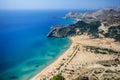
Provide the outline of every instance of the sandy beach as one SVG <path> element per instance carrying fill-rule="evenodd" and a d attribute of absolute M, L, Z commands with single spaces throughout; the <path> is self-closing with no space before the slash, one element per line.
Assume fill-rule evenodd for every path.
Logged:
<path fill-rule="evenodd" d="M 43 77 L 48 77 L 48 79 L 51 75 L 49 74 L 55 73 L 53 72 L 57 69 L 55 68 L 59 68 L 60 65 L 66 61 L 69 57 L 69 55 L 70 57 L 72 53 L 70 52 L 73 52 L 74 49 L 72 48 L 77 45 L 72 41 L 72 43 L 68 50 L 66 51 L 64 52 L 66 53 L 64 53 L 55 61 L 47 67 L 44 69 L 30 80 L 39 80 L 45 78 Z M 58 73 L 60 72 L 55 72 Z M 64 59 L 65 59 L 65 60 L 64 61 Z"/>
<path fill-rule="evenodd" d="M 51 64 L 44 69 L 32 78 L 31 80 L 44 80 L 42 79 L 48 80 L 54 75 L 59 74 L 57 73 L 62 73 L 66 79 L 67 80 L 74 80 L 76 77 L 81 75 L 81 76 L 85 74 L 86 75 L 90 76 L 90 74 L 91 76 L 90 71 L 92 74 L 93 68 L 102 68 L 107 69 L 106 67 L 102 66 L 99 62 L 103 61 L 107 61 L 116 59 L 119 56 L 114 54 L 109 54 L 109 52 L 106 53 L 108 54 L 98 54 L 92 50 L 86 48 L 86 46 L 92 46 L 102 48 L 101 51 L 104 48 L 111 49 L 119 52 L 120 48 L 120 46 L 119 48 L 120 43 L 116 42 L 115 43 L 113 39 L 102 38 L 104 39 L 95 39 L 88 37 L 90 36 L 84 35 L 79 35 L 81 36 L 76 36 L 70 37 L 70 38 L 72 42 L 72 43 L 68 50 L 63 53 L 60 57 Z M 113 69 L 120 69 L 120 66 L 116 66 L 118 67 L 112 68 Z M 99 80 L 102 78 L 100 77 L 98 78 L 101 78 L 97 80 Z M 111 70 L 111 67 L 110 68 Z"/>

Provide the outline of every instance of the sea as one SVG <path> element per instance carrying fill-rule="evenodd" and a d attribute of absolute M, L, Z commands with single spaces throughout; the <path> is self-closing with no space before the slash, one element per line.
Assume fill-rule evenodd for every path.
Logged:
<path fill-rule="evenodd" d="M 46 37 L 47 33 L 50 31 L 51 27 L 58 25 L 62 26 L 66 26 L 75 22 L 77 21 L 74 19 L 66 19 L 62 18 L 71 10 L 0 10 L 0 80 L 29 80 L 39 72 L 49 65 L 54 61 L 64 52 L 68 49 L 71 44 L 71 42 L 69 38 L 50 38 Z M 79 11 L 82 12 L 86 12 L 84 11 Z"/>

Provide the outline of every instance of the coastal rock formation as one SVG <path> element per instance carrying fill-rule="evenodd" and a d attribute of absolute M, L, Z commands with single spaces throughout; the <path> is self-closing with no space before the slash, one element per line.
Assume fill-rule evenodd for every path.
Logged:
<path fill-rule="evenodd" d="M 120 8 L 114 9 L 107 9 L 109 8 L 105 9 L 94 12 L 81 13 L 77 12 L 70 12 L 67 14 L 66 14 L 65 18 L 73 18 L 78 19 L 80 20 L 75 23 L 70 25 L 69 25 L 66 27 L 61 26 L 57 26 L 53 27 L 49 33 L 48 33 L 47 37 L 67 37 L 76 35 L 80 35 L 84 34 L 88 35 L 93 38 L 105 38 L 103 37 L 109 38 L 113 38 L 117 41 L 120 41 Z"/>
<path fill-rule="evenodd" d="M 53 27 L 51 31 L 48 33 L 47 37 L 67 37 L 71 31 L 70 27 L 64 27 L 60 26 L 57 26 Z M 70 33 L 70 35 L 71 35 L 71 34 Z"/>
<path fill-rule="evenodd" d="M 90 35 L 94 37 L 98 37 L 98 27 L 101 25 L 100 22 L 98 22 L 86 23 L 82 21 L 78 21 L 77 23 L 69 25 L 70 26 L 64 27 L 53 27 L 51 31 L 49 32 L 47 36 L 50 37 L 65 37 L 77 35 L 85 34 L 85 33 Z"/>

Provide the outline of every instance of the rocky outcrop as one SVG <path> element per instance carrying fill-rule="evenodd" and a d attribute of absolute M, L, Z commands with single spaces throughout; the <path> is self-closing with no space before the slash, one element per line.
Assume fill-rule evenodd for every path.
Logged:
<path fill-rule="evenodd" d="M 58 34 L 59 30 L 64 27 L 60 26 L 55 26 L 57 27 L 52 27 L 51 31 L 47 34 L 47 37 L 60 37 L 62 36 Z"/>
<path fill-rule="evenodd" d="M 98 37 L 98 27 L 101 25 L 100 22 L 98 22 L 86 23 L 82 21 L 78 21 L 77 23 L 69 25 L 70 26 L 64 27 L 60 27 L 62 26 L 57 27 L 53 27 L 49 33 L 48 33 L 47 37 L 66 37 L 70 36 L 79 35 L 86 33 L 92 36 L 97 37 Z"/>
<path fill-rule="evenodd" d="M 71 28 L 72 27 L 61 27 L 63 26 L 55 27 L 57 26 L 53 27 L 49 33 L 48 32 L 47 37 L 65 37 L 75 35 L 74 29 L 73 31 Z"/>

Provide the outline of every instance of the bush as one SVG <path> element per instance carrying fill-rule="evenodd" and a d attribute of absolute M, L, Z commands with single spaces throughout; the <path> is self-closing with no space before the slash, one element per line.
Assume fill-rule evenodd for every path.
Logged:
<path fill-rule="evenodd" d="M 60 74 L 56 74 L 58 75 L 52 76 L 54 77 L 49 80 L 65 80 L 65 78 Z"/>
<path fill-rule="evenodd" d="M 105 37 L 110 38 L 108 37 L 113 38 L 117 41 L 120 41 L 120 26 L 116 26 L 116 28 L 114 25 L 112 28 L 111 26 L 108 30 L 108 33 L 105 34 Z"/>

